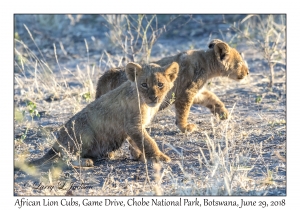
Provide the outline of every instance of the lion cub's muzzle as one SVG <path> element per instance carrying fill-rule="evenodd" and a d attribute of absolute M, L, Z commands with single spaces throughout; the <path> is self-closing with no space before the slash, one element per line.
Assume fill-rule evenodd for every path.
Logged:
<path fill-rule="evenodd" d="M 249 74 L 249 69 L 248 64 L 246 60 L 244 60 L 244 71 L 245 71 L 248 76 Z"/>
<path fill-rule="evenodd" d="M 154 95 L 150 95 L 152 96 L 149 96 L 147 101 L 147 105 L 151 107 L 155 107 L 159 102 L 159 100 L 158 96 Z"/>
<path fill-rule="evenodd" d="M 152 102 L 153 103 L 157 103 L 158 101 L 158 97 L 154 95 L 153 96 L 149 96 L 149 98 Z"/>
<path fill-rule="evenodd" d="M 239 76 L 238 74 L 238 80 L 241 80 L 245 78 L 249 75 L 249 68 L 245 66 L 241 69 Z"/>

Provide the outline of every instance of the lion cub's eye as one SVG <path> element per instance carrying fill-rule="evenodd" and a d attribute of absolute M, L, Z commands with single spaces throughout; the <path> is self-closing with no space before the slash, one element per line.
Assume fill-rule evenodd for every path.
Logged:
<path fill-rule="evenodd" d="M 158 87 L 161 88 L 163 88 L 164 84 L 162 83 L 158 83 Z"/>
<path fill-rule="evenodd" d="M 147 86 L 148 88 L 147 83 L 143 83 L 140 85 L 144 88 L 147 88 Z"/>

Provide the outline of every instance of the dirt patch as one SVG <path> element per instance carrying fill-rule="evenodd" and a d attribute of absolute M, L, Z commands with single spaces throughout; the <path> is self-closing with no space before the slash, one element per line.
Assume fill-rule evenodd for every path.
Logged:
<path fill-rule="evenodd" d="M 246 80 L 240 83 L 224 78 L 213 79 L 206 87 L 211 90 L 224 102 L 231 115 L 229 120 L 219 121 L 204 107 L 192 106 L 189 121 L 198 125 L 197 131 L 191 134 L 182 134 L 175 124 L 175 114 L 172 107 L 159 113 L 149 127 L 149 133 L 157 142 L 161 150 L 173 159 L 171 163 L 145 164 L 131 160 L 126 142 L 117 152 L 113 160 L 106 158 L 97 160 L 93 168 L 80 169 L 63 166 L 58 162 L 51 163 L 37 171 L 20 170 L 14 169 L 14 194 L 18 196 L 25 195 L 65 195 L 69 192 L 73 195 L 153 195 L 157 194 L 174 195 L 286 195 L 286 72 L 285 65 L 275 65 L 275 82 L 273 88 L 268 87 L 269 70 L 262 54 L 252 47 L 245 44 L 230 28 L 234 21 L 240 20 L 245 16 L 231 15 L 184 15 L 168 25 L 166 32 L 161 35 L 153 46 L 150 60 L 156 60 L 169 55 L 193 48 L 207 49 L 209 39 L 218 38 L 228 42 L 244 53 L 250 69 L 250 75 Z M 73 115 L 93 100 L 97 79 L 102 73 L 114 65 L 124 64 L 122 50 L 114 45 L 110 38 L 111 27 L 104 27 L 108 24 L 102 16 L 84 15 L 74 22 L 66 16 L 59 15 L 48 24 L 45 18 L 34 15 L 15 15 L 15 38 L 19 40 L 15 42 L 16 54 L 14 93 L 15 119 L 15 142 L 14 152 L 16 161 L 26 158 L 30 159 L 42 156 L 51 146 L 55 140 L 56 130 Z M 167 17 L 160 16 L 158 21 L 168 21 Z M 23 24 L 31 31 L 32 39 Z"/>

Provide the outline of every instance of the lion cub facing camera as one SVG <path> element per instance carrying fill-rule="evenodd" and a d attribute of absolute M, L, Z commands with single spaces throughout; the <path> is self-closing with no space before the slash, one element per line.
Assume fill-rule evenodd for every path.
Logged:
<path fill-rule="evenodd" d="M 88 105 L 81 111 L 68 120 L 66 124 L 59 130 L 59 134 L 57 140 L 52 147 L 42 158 L 29 162 L 30 165 L 40 165 L 54 157 L 68 155 L 67 153 L 76 154 L 80 153 L 80 158 L 71 164 L 84 167 L 93 166 L 93 159 L 105 155 L 120 148 L 124 141 L 127 139 L 133 148 L 132 154 L 138 159 L 143 160 L 143 150 L 147 159 L 151 159 L 169 162 L 171 159 L 160 151 L 155 141 L 150 137 L 145 128 L 152 118 L 157 112 L 167 93 L 173 87 L 173 83 L 177 77 L 179 69 L 178 63 L 174 62 L 161 68 L 158 64 L 149 64 L 141 66 L 136 63 L 128 63 L 125 70 L 128 80 L 120 86 L 97 99 Z"/>

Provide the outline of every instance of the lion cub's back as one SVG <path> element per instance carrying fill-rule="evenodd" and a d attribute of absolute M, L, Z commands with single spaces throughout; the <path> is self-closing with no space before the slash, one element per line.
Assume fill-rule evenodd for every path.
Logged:
<path fill-rule="evenodd" d="M 119 86 L 126 81 L 127 81 L 126 73 L 124 68 L 114 68 L 105 72 L 99 79 L 97 85 L 96 91 L 96 95 L 95 97 L 96 99 L 103 95 Z"/>

